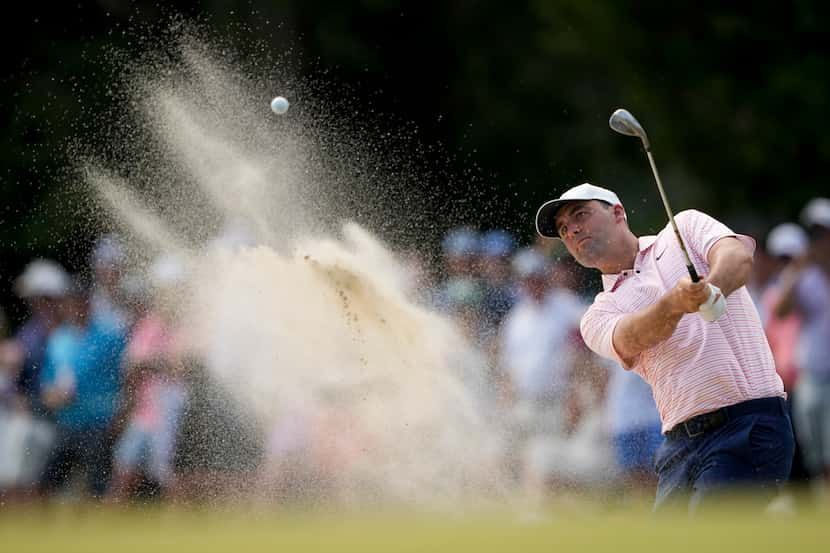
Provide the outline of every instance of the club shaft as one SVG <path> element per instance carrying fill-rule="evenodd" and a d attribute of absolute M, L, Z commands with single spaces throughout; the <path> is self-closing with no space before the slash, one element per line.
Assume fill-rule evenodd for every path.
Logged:
<path fill-rule="evenodd" d="M 666 195 L 652 154 L 649 146 L 644 142 L 648 159 L 664 206 L 668 217 L 673 229 L 685 259 L 686 264 L 690 277 L 693 282 L 698 282 L 700 278 L 691 260 L 677 225 Z"/>

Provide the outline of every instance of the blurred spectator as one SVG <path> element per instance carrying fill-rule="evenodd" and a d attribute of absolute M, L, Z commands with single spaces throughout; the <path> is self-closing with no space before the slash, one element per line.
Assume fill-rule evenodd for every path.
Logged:
<path fill-rule="evenodd" d="M 80 471 L 85 479 L 86 490 L 94 496 L 101 496 L 105 490 L 110 458 L 110 425 L 116 410 L 121 377 L 120 363 L 126 340 L 125 330 L 109 317 L 92 313 L 88 287 L 78 278 L 71 292 L 62 302 L 63 322 L 48 339 L 41 382 L 41 395 L 43 403 L 55 417 L 57 434 L 56 443 L 48 462 L 42 484 L 44 491 L 50 492 L 63 488 L 73 475 L 74 470 Z"/>
<path fill-rule="evenodd" d="M 764 292 L 769 285 L 773 282 L 777 272 L 776 261 L 766 248 L 756 248 L 753 257 L 753 264 L 749 279 L 746 286 L 752 300 L 758 310 L 762 324 L 765 323 L 768 314 L 768 309 L 763 305 L 762 298 Z"/>
<path fill-rule="evenodd" d="M 496 370 L 493 356 L 481 346 L 483 323 L 481 319 L 482 304 L 484 298 L 482 289 L 469 280 L 456 280 L 446 289 L 448 301 L 452 307 L 451 314 L 460 332 L 462 340 L 458 340 L 449 360 L 449 366 L 453 367 L 467 389 L 478 404 L 485 416 L 493 414 L 493 408 L 498 406 L 498 391 L 502 381 Z"/>
<path fill-rule="evenodd" d="M 551 287 L 551 267 L 547 259 L 535 249 L 527 248 L 517 253 L 513 260 L 513 266 L 520 288 L 520 296 L 515 305 L 506 316 L 501 330 L 500 361 L 507 375 L 509 387 L 506 391 L 512 402 L 523 405 L 522 409 L 558 410 L 568 383 L 572 351 L 571 341 L 578 331 L 579 320 L 585 308 L 573 292 L 566 288 Z M 561 419 L 557 414 L 550 420 Z"/>
<path fill-rule="evenodd" d="M 18 392 L 17 380 L 23 359 L 23 353 L 17 342 L 7 337 L 7 323 L 4 312 L 0 309 L 0 498 L 14 497 L 26 487 L 26 449 L 32 429 L 32 417 L 28 412 L 26 402 Z"/>
<path fill-rule="evenodd" d="M 266 496 L 272 496 L 279 502 L 295 501 L 308 498 L 316 489 L 314 485 L 317 469 L 311 463 L 313 410 L 309 402 L 298 403 L 289 407 L 283 406 L 275 418 L 275 422 L 267 438 L 266 449 L 259 476 Z"/>
<path fill-rule="evenodd" d="M 477 271 L 476 265 L 480 248 L 480 237 L 478 233 L 469 227 L 458 227 L 449 231 L 442 242 L 442 249 L 446 264 L 448 276 L 453 277 L 459 276 L 466 277 L 473 277 Z"/>
<path fill-rule="evenodd" d="M 480 241 L 480 264 L 484 287 L 483 318 L 489 334 L 494 335 L 503 318 L 516 302 L 518 295 L 517 288 L 512 278 L 511 269 L 511 257 L 515 249 L 515 240 L 511 234 L 503 230 L 492 230 L 483 234 Z"/>
<path fill-rule="evenodd" d="M 3 446 L 4 457 L 8 462 L 6 480 L 10 493 L 14 495 L 28 495 L 36 490 L 54 441 L 54 427 L 40 398 L 40 385 L 47 340 L 60 322 L 60 301 L 68 292 L 71 285 L 70 277 L 61 265 L 54 261 L 46 259 L 38 259 L 29 263 L 14 284 L 15 293 L 25 301 L 29 311 L 29 316 L 18 329 L 12 341 L 3 345 L 4 371 L 6 378 L 14 379 L 15 390 L 8 390 L 6 396 L 6 442 Z"/>
<path fill-rule="evenodd" d="M 60 300 L 67 294 L 71 285 L 70 277 L 63 267 L 54 261 L 45 259 L 38 259 L 28 264 L 15 283 L 15 290 L 18 296 L 26 302 L 30 312 L 30 316 L 17 331 L 15 338 L 20 345 L 24 355 L 23 364 L 18 377 L 18 387 L 35 413 L 43 413 L 40 398 L 40 378 L 47 339 L 60 322 L 59 307 Z"/>
<path fill-rule="evenodd" d="M 826 482 L 830 482 L 830 338 L 830 250 L 830 198 L 813 198 L 804 208 L 801 217 L 810 237 L 810 243 L 806 254 L 793 260 L 781 274 L 780 298 L 775 308 L 776 315 L 783 318 L 794 311 L 801 316 L 801 327 L 795 359 L 800 375 L 795 389 L 793 409 L 796 434 L 804 453 L 805 462 L 811 473 Z"/>
<path fill-rule="evenodd" d="M 354 389 L 331 380 L 316 387 L 312 398 L 281 409 L 268 439 L 266 454 L 259 475 L 265 493 L 280 502 L 303 500 L 318 500 L 346 502 L 355 495 L 369 491 L 367 485 L 370 480 L 364 472 L 375 469 L 367 460 L 376 445 L 369 430 L 358 415 L 354 404 L 357 395 Z"/>
<path fill-rule="evenodd" d="M 781 273 L 789 263 L 804 256 L 808 247 L 808 235 L 799 225 L 792 223 L 783 223 L 773 228 L 767 237 L 766 248 L 772 269 L 769 283 L 762 292 L 759 307 L 768 341 L 775 360 L 776 368 L 783 381 L 785 389 L 791 394 L 798 375 L 798 370 L 795 359 L 801 324 L 801 316 L 795 309 L 785 316 L 778 316 L 774 311 L 781 297 Z"/>
<path fill-rule="evenodd" d="M 632 371 L 625 370 L 618 365 L 614 365 L 611 371 L 606 408 L 608 426 L 613 443 L 617 465 L 623 479 L 621 483 L 628 491 L 653 493 L 656 485 L 656 474 L 654 468 L 654 457 L 658 447 L 662 443 L 661 420 L 649 385 L 638 375 Z"/>
<path fill-rule="evenodd" d="M 504 377 L 502 393 L 510 418 L 516 443 L 511 446 L 517 456 L 518 470 L 524 487 L 530 492 L 540 487 L 548 462 L 528 453 L 536 448 L 536 441 L 565 432 L 564 407 L 569 390 L 573 358 L 573 336 L 578 335 L 579 321 L 585 307 L 569 289 L 551 288 L 551 267 L 545 256 L 531 247 L 518 251 L 511 264 L 520 286 L 520 298 L 505 317 L 500 334 L 499 361 Z"/>
<path fill-rule="evenodd" d="M 577 491 L 581 493 L 611 487 L 619 477 L 611 441 L 604 422 L 604 406 L 609 364 L 582 345 L 579 349 L 564 404 L 563 432 L 543 435 L 534 440 L 524 457 L 527 469 L 526 491 L 543 490 L 551 488 L 560 493 L 566 491 Z"/>
<path fill-rule="evenodd" d="M 183 377 L 184 360 L 181 355 L 186 341 L 179 326 L 177 307 L 185 272 L 182 263 L 175 259 L 165 257 L 157 260 L 150 268 L 150 280 L 152 284 L 152 297 L 148 311 L 135 325 L 125 355 L 125 385 L 122 390 L 122 409 L 128 418 L 128 422 L 115 447 L 113 476 L 108 496 L 113 501 L 123 501 L 134 495 L 144 475 L 159 486 L 164 495 L 175 485 L 173 465 L 176 441 L 187 395 Z"/>
<path fill-rule="evenodd" d="M 453 279 L 445 284 L 444 291 L 444 299 L 448 311 L 458 322 L 464 335 L 471 341 L 477 342 L 481 331 L 482 324 L 480 318 L 481 305 L 484 297 L 482 287 L 472 279 Z"/>
<path fill-rule="evenodd" d="M 127 326 L 132 323 L 133 315 L 129 308 L 122 285 L 123 272 L 126 256 L 123 244 L 116 236 L 110 234 L 100 238 L 94 248 L 90 260 L 93 273 L 93 287 L 90 302 L 92 312 L 97 318 L 110 317 L 118 325 Z"/>
<path fill-rule="evenodd" d="M 479 297 L 483 296 L 484 290 L 478 275 L 478 257 L 480 245 L 480 238 L 477 232 L 467 227 L 459 227 L 449 231 L 442 243 L 442 248 L 446 277 L 437 290 L 434 299 L 437 308 L 446 312 L 451 312 L 455 307 L 453 303 L 453 296 L 457 294 L 459 290 L 467 290 Z"/>
<path fill-rule="evenodd" d="M 796 350 L 801 329 L 801 315 L 795 309 L 785 316 L 778 316 L 775 311 L 781 295 L 781 272 L 795 259 L 799 259 L 806 254 L 809 244 L 809 238 L 803 228 L 794 223 L 783 223 L 773 228 L 767 236 L 766 245 L 767 257 L 771 275 L 760 299 L 759 312 L 764 323 L 765 332 L 774 358 L 776 369 L 788 394 L 787 403 L 791 415 L 791 419 L 795 419 L 792 407 L 797 398 L 795 390 L 799 372 L 796 362 Z M 797 439 L 790 477 L 791 481 L 802 481 L 809 478 L 809 470 L 805 465 L 802 448 Z"/>
<path fill-rule="evenodd" d="M 173 459 L 174 472 L 172 485 L 168 486 L 171 495 L 178 501 L 196 501 L 214 498 L 218 495 L 244 493 L 246 485 L 250 485 L 255 472 L 261 466 L 266 440 L 259 420 L 255 420 L 253 412 L 248 404 L 212 374 L 209 368 L 232 362 L 228 355 L 234 355 L 228 348 L 234 347 L 223 334 L 214 336 L 215 343 L 221 345 L 205 351 L 189 341 L 191 337 L 185 324 L 180 318 L 190 299 L 184 294 L 192 283 L 186 259 L 174 255 L 161 257 L 153 266 L 154 288 L 158 289 L 162 282 L 181 282 L 155 301 L 171 320 L 178 321 L 175 325 L 175 349 L 178 362 L 173 366 L 183 372 L 173 374 L 178 380 L 167 380 L 177 387 L 179 380 L 184 385 L 186 393 L 175 439 Z M 236 248 L 245 246 L 229 244 L 221 247 Z"/>

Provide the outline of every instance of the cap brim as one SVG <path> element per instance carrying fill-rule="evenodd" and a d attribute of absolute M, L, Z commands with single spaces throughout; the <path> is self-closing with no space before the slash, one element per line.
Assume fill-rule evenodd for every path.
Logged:
<path fill-rule="evenodd" d="M 535 224 L 537 232 L 542 237 L 559 239 L 560 237 L 556 228 L 555 220 L 555 216 L 558 210 L 566 203 L 579 200 L 565 199 L 555 199 L 544 203 L 537 212 Z"/>

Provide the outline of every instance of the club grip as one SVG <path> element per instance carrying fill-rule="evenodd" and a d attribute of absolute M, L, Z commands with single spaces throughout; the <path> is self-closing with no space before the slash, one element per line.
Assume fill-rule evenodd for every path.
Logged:
<path fill-rule="evenodd" d="M 696 283 L 700 281 L 700 278 L 696 271 L 695 267 L 691 264 L 688 264 L 687 267 L 691 280 Z"/>

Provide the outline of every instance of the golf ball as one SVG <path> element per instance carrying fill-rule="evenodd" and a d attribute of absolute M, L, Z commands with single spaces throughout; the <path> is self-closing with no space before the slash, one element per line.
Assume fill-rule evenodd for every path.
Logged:
<path fill-rule="evenodd" d="M 273 112 L 277 114 L 282 114 L 286 113 L 289 107 L 289 103 L 287 99 L 281 96 L 277 96 L 272 100 L 270 105 Z"/>

